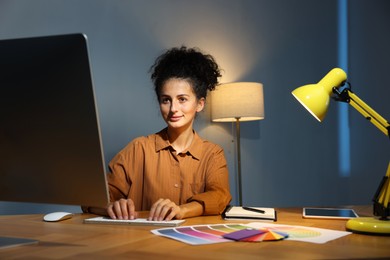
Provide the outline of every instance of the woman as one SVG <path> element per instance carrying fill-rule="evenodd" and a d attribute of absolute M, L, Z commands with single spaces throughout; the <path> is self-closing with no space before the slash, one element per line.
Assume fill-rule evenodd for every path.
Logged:
<path fill-rule="evenodd" d="M 159 57 L 151 69 L 151 76 L 159 104 L 162 117 L 167 124 L 166 128 L 155 134 L 137 138 L 132 141 L 112 159 L 109 165 L 108 181 L 111 201 L 107 209 L 107 214 L 114 219 L 133 219 L 137 217 L 137 211 L 150 211 L 149 220 L 163 220 L 180 219 L 202 215 L 220 214 L 231 200 L 229 189 L 228 172 L 226 161 L 222 150 L 219 146 L 201 139 L 193 129 L 193 123 L 197 113 L 203 110 L 208 89 L 213 90 L 218 83 L 218 79 L 221 75 L 219 68 L 212 56 L 206 55 L 195 49 L 181 48 L 172 48 Z"/>

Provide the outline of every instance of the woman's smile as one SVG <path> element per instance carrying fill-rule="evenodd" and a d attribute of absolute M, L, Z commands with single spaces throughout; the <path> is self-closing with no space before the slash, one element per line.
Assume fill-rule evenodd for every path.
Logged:
<path fill-rule="evenodd" d="M 174 116 L 170 116 L 169 119 L 171 122 L 176 122 L 180 121 L 183 117 L 183 115 L 178 116 L 180 115 L 172 115 Z"/>

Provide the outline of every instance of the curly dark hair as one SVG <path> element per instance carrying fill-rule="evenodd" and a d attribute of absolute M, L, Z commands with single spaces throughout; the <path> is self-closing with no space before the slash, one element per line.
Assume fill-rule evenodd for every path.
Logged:
<path fill-rule="evenodd" d="M 184 79 L 188 81 L 192 87 L 195 94 L 198 99 L 207 97 L 207 90 L 213 91 L 218 83 L 218 79 L 221 75 L 220 69 L 214 58 L 210 55 L 204 54 L 197 48 L 189 48 L 182 46 L 183 47 L 170 49 L 158 57 L 150 69 L 151 73 L 151 78 L 154 84 L 157 97 L 159 99 L 162 87 L 166 81 L 172 78 Z"/>

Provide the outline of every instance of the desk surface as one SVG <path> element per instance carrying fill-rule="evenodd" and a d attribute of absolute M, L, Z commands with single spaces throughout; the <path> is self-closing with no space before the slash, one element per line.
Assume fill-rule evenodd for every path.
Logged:
<path fill-rule="evenodd" d="M 193 246 L 170 239 L 154 235 L 149 231 L 157 227 L 145 226 L 135 226 L 83 224 L 83 219 L 94 216 L 86 214 L 78 214 L 71 219 L 54 223 L 42 222 L 42 215 L 30 215 L 0 216 L 0 236 L 36 239 L 40 243 L 33 245 L 27 245 L 11 248 L 0 249 L 0 259 L 65 258 L 85 258 L 90 259 L 95 258 L 110 257 L 114 259 L 128 258 L 135 259 L 152 259 L 170 257 L 174 259 L 301 259 L 348 259 L 355 258 L 390 259 L 390 236 L 374 236 L 358 234 L 353 234 L 322 244 L 317 244 L 293 241 L 262 242 L 254 243 L 238 242 Z M 298 225 L 339 230 L 345 230 L 345 220 L 332 220 L 302 219 L 302 208 L 285 208 L 278 210 L 278 224 Z M 207 216 L 187 219 L 184 225 L 227 223 L 218 216 Z M 362 216 L 370 216 L 371 206 L 353 207 Z M 239 223 L 246 223 L 254 221 L 243 221 Z"/>

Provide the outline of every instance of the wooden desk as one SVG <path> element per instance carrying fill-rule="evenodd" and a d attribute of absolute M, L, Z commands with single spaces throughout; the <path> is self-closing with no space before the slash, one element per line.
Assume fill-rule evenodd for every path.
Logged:
<path fill-rule="evenodd" d="M 390 259 L 390 236 L 374 236 L 354 234 L 323 244 L 317 244 L 293 241 L 262 242 L 256 243 L 234 242 L 197 246 L 193 246 L 166 238 L 154 235 L 149 231 L 157 227 L 143 226 L 135 226 L 83 224 L 83 219 L 94 215 L 80 214 L 71 219 L 55 223 L 42 222 L 42 215 L 32 215 L 0 216 L 0 236 L 38 239 L 39 243 L 35 245 L 28 245 L 11 248 L 0 249 L 0 259 L 53 259 L 57 258 L 98 259 L 106 258 L 117 259 L 170 259 L 217 259 L 346 259 L 357 258 L 361 259 L 376 258 Z M 278 224 L 300 225 L 338 230 L 345 230 L 345 220 L 328 220 L 302 219 L 301 208 L 286 209 L 278 209 Z M 227 223 L 219 215 L 187 219 L 184 225 Z M 369 216 L 371 211 L 371 207 L 354 207 L 358 214 Z"/>

